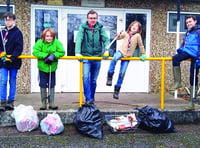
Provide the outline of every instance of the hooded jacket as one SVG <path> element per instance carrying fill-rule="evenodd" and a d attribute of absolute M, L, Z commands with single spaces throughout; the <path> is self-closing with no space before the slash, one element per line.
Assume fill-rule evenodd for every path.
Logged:
<path fill-rule="evenodd" d="M 4 63 L 2 59 L 0 59 L 0 68 L 6 68 L 10 69 L 13 68 L 20 69 L 22 62 L 22 60 L 17 58 L 22 53 L 23 49 L 23 37 L 22 32 L 17 28 L 19 27 L 14 26 L 14 27 L 7 31 L 6 31 L 7 29 L 6 27 L 5 30 L 2 30 L 3 39 L 5 35 L 7 33 L 5 41 L 5 45 L 6 53 L 7 55 L 11 55 L 10 60 L 11 58 L 12 62 L 7 61 L 5 62 Z M 0 43 L 0 52 L 4 51 L 4 49 L 2 41 L 2 37 L 1 36 Z"/>
<path fill-rule="evenodd" d="M 56 59 L 56 61 L 51 64 L 51 72 L 52 72 L 56 71 L 58 63 L 58 61 L 57 59 L 63 56 L 64 56 L 65 52 L 65 51 L 61 42 L 55 38 L 52 42 L 48 43 L 49 42 L 45 42 L 41 39 L 37 41 L 33 48 L 33 55 L 37 57 L 38 59 L 38 69 L 41 71 L 48 73 L 50 72 L 50 65 L 45 63 L 44 64 L 44 60 L 48 55 L 53 54 L 54 54 L 54 55 Z"/>
<path fill-rule="evenodd" d="M 103 30 L 103 25 L 98 22 L 96 24 L 93 29 L 94 29 L 92 34 L 92 29 L 88 26 L 88 22 L 86 20 L 86 22 L 82 24 L 79 28 L 79 30 L 76 38 L 75 49 L 75 53 L 78 53 L 83 55 L 84 56 L 90 56 L 100 57 L 102 53 L 102 42 L 106 48 L 109 45 L 110 41 L 104 29 Z"/>
<path fill-rule="evenodd" d="M 133 35 L 132 35 L 131 39 L 128 33 L 126 32 L 125 32 L 120 35 L 119 36 L 117 39 L 118 40 L 123 39 L 123 41 L 121 45 L 118 50 L 121 52 L 124 57 L 132 57 L 134 53 L 135 49 L 137 46 L 138 45 L 140 49 L 141 54 L 145 54 L 145 51 L 141 36 L 139 33 L 137 33 Z M 130 41 L 130 50 L 128 50 L 128 49 L 129 39 Z"/>
<path fill-rule="evenodd" d="M 200 50 L 200 26 L 198 25 L 195 26 L 186 32 L 183 38 L 183 41 L 180 48 L 178 49 L 177 50 L 178 53 L 183 52 L 185 52 L 191 56 L 195 58 L 198 58 L 198 53 Z"/>

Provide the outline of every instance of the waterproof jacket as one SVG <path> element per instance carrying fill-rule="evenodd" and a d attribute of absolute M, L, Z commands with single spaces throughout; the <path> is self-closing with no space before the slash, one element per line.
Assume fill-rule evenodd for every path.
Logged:
<path fill-rule="evenodd" d="M 183 38 L 183 41 L 180 48 L 178 49 L 177 50 L 178 53 L 182 52 L 186 52 L 186 53 L 195 58 L 198 58 L 198 52 L 200 52 L 200 26 L 198 25 L 195 26 L 186 32 Z"/>
<path fill-rule="evenodd" d="M 2 59 L 0 59 L 0 68 L 5 68 L 12 69 L 10 68 L 20 69 L 22 62 L 22 60 L 17 58 L 22 53 L 23 49 L 23 37 L 22 32 L 18 29 L 19 28 L 15 26 L 11 29 L 9 30 L 8 31 L 6 27 L 5 30 L 2 30 L 2 34 L 3 38 L 6 37 L 5 40 L 5 45 L 6 53 L 7 55 L 11 55 L 10 60 L 11 58 L 12 62 L 7 61 L 5 62 L 4 63 Z M 0 43 L 0 52 L 4 51 L 4 49 L 2 41 L 2 37 L 1 36 Z M 5 35 L 6 34 L 8 35 Z"/>
<path fill-rule="evenodd" d="M 58 61 L 57 59 L 63 56 L 64 56 L 65 52 L 65 51 L 61 42 L 55 38 L 51 43 L 45 42 L 41 39 L 37 41 L 33 48 L 33 55 L 37 57 L 38 59 L 38 65 L 37 65 L 39 70 L 44 72 L 49 73 L 50 71 L 50 65 L 45 63 L 44 64 L 44 60 L 48 55 L 53 54 L 55 55 L 56 61 L 51 64 L 51 72 L 52 72 L 56 71 L 58 63 Z"/>
<path fill-rule="evenodd" d="M 130 36 L 130 34 L 126 32 L 123 33 L 118 36 L 117 40 L 123 39 L 123 41 L 121 45 L 118 50 L 121 52 L 124 57 L 132 57 L 134 53 L 135 49 L 137 46 L 138 45 L 140 49 L 141 54 L 145 54 L 145 51 L 141 36 L 139 33 L 137 33 L 133 35 Z M 128 51 L 128 46 L 130 40 L 130 48 Z"/>
<path fill-rule="evenodd" d="M 96 24 L 94 28 L 93 32 L 92 34 L 92 29 L 88 26 L 88 22 L 86 20 L 86 22 L 82 24 L 79 28 L 79 30 L 76 39 L 75 47 L 75 51 L 76 55 L 78 53 L 84 55 L 82 56 L 87 56 L 92 57 L 90 56 L 100 57 L 102 54 L 102 42 L 106 48 L 109 45 L 110 41 L 104 29 L 103 30 L 103 25 L 98 22 Z"/>

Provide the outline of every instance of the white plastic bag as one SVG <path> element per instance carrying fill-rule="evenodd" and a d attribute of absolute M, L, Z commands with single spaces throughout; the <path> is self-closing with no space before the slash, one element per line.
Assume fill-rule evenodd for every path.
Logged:
<path fill-rule="evenodd" d="M 14 108 L 14 110 L 11 115 L 15 120 L 17 129 L 18 130 L 21 132 L 25 132 L 27 131 L 29 132 L 37 128 L 38 128 L 39 124 L 39 120 L 36 112 L 33 108 L 32 106 L 26 106 L 22 104 L 20 104 L 20 105 Z"/>
<path fill-rule="evenodd" d="M 54 113 L 46 115 L 48 116 L 46 117 L 42 120 L 41 119 L 40 125 L 42 132 L 46 133 L 48 135 L 54 135 L 59 134 L 64 131 L 64 126 L 59 116 L 59 115 L 54 112 Z"/>

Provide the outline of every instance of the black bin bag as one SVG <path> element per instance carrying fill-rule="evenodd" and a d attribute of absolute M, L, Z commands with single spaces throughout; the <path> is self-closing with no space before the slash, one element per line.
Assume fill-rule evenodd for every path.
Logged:
<path fill-rule="evenodd" d="M 140 121 L 139 128 L 141 128 L 141 129 L 157 133 L 168 133 L 177 132 L 177 131 L 174 127 L 172 121 L 171 121 L 161 112 L 157 109 L 150 106 L 146 106 L 140 109 L 138 108 L 135 109 L 138 110 L 138 117 Z"/>
<path fill-rule="evenodd" d="M 103 117 L 101 113 L 97 107 L 93 104 L 83 104 L 81 108 L 80 106 L 79 108 L 73 122 L 75 127 L 79 132 L 83 134 L 94 138 L 101 139 L 103 138 Z"/>

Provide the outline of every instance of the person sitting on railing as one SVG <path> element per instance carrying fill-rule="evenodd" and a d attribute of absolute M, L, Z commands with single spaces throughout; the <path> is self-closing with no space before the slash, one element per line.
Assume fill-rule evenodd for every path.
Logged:
<path fill-rule="evenodd" d="M 79 58 L 79 61 L 83 61 L 83 78 L 84 94 L 86 101 L 86 103 L 91 104 L 93 104 L 95 100 L 95 94 L 97 83 L 96 85 L 97 77 L 98 77 L 101 64 L 101 60 L 82 60 L 82 56 L 94 57 L 98 57 L 102 56 L 102 42 L 106 48 L 110 43 L 110 41 L 104 29 L 102 24 L 97 21 L 98 19 L 98 15 L 96 11 L 92 10 L 90 10 L 87 14 L 87 21 L 80 26 L 79 29 L 76 40 L 75 45 L 75 50 L 76 56 L 80 57 Z M 109 55 L 109 49 L 106 49 L 106 50 L 103 55 L 103 59 L 107 59 Z"/>
<path fill-rule="evenodd" d="M 200 47 L 200 27 L 199 25 L 195 25 L 197 24 L 197 20 L 195 16 L 189 15 L 186 18 L 186 23 L 188 31 L 185 34 L 183 38 L 183 41 L 180 48 L 177 49 L 177 54 L 172 57 L 172 61 L 174 80 L 174 84 L 172 88 L 170 88 L 170 91 L 178 90 L 183 88 L 181 82 L 181 72 L 180 63 L 184 60 L 191 58 L 190 73 L 190 86 L 191 84 L 190 91 L 190 101 L 188 105 L 184 107 L 185 109 L 194 110 L 195 108 L 193 100 L 193 96 L 197 96 L 196 95 L 198 80 L 198 76 L 197 78 L 199 68 L 196 68 L 196 60 L 199 58 L 200 54 L 199 55 Z M 196 70 L 196 75 L 194 78 L 194 70 Z M 193 82 L 195 78 L 196 82 L 195 80 L 195 86 L 193 86 Z M 195 87 L 195 91 L 193 93 L 194 88 L 192 87 Z"/>
<path fill-rule="evenodd" d="M 126 32 L 120 34 L 117 40 L 123 39 L 123 42 L 119 49 L 114 55 L 110 63 L 110 65 L 107 76 L 107 81 L 106 85 L 108 86 L 112 86 L 112 80 L 115 68 L 117 61 L 124 57 L 132 57 L 132 56 L 134 53 L 136 46 L 139 45 L 140 51 L 142 55 L 140 58 L 140 60 L 144 61 L 146 59 L 144 46 L 143 43 L 141 35 L 142 29 L 142 24 L 137 21 L 133 21 L 129 26 Z M 114 91 L 113 98 L 118 99 L 119 99 L 119 92 L 125 75 L 129 62 L 129 60 L 122 60 L 121 63 L 120 70 L 117 83 L 116 84 L 114 88 Z M 117 33 L 116 35 L 118 35 Z"/>

